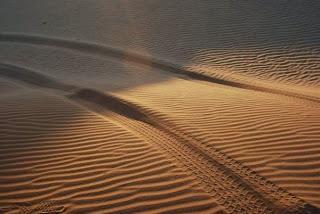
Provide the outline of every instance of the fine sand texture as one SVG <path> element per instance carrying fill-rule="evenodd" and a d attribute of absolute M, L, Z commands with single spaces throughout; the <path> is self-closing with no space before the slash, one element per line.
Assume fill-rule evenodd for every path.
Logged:
<path fill-rule="evenodd" d="M 320 1 L 288 1 L 270 0 L 244 1 L 222 0 L 211 1 L 177 0 L 168 1 L 158 0 L 54 0 L 1 0 L 0 8 L 0 213 L 28 213 L 32 214 L 81 213 L 196 213 L 317 214 L 320 210 Z"/>

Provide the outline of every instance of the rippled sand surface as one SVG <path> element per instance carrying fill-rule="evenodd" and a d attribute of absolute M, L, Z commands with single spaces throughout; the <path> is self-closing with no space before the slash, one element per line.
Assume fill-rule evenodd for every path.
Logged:
<path fill-rule="evenodd" d="M 320 1 L 181 1 L 110 0 L 31 1 L 3 0 L 0 6 L 0 213 L 295 213 L 319 213 L 320 199 Z"/>

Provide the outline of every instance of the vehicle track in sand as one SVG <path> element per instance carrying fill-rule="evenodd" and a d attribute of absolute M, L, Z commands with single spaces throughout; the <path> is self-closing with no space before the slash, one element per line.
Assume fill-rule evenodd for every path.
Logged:
<path fill-rule="evenodd" d="M 157 69 L 177 75 L 183 75 L 193 80 L 199 80 L 204 82 L 218 84 L 231 87 L 274 94 L 300 99 L 318 104 L 320 102 L 319 98 L 305 94 L 296 93 L 289 90 L 285 90 L 255 85 L 248 83 L 230 80 L 216 77 L 203 73 L 193 71 L 170 62 L 157 59 L 145 56 L 135 53 L 101 45 L 81 41 L 77 41 L 33 35 L 12 33 L 0 33 L 0 42 L 9 43 L 17 43 L 34 45 L 47 46 L 58 48 L 67 49 L 105 57 L 114 58 L 118 60 L 123 60 L 130 63 L 135 63 L 141 65 L 150 66 Z"/>
<path fill-rule="evenodd" d="M 167 127 L 165 123 L 152 115 L 147 114 L 142 108 L 134 104 L 110 94 L 100 92 L 92 89 L 88 89 L 62 83 L 52 79 L 42 74 L 12 65 L 0 64 L 0 76 L 24 83 L 35 87 L 39 87 L 43 89 L 52 89 L 56 91 L 59 96 L 63 95 L 68 99 L 85 108 L 103 117 L 111 118 L 116 122 L 141 136 L 144 139 L 160 149 L 172 160 L 176 163 L 190 175 L 195 178 L 203 189 L 211 195 L 230 213 L 315 213 L 319 210 L 306 202 L 274 184 L 256 173 L 249 168 L 232 159 L 220 151 L 213 147 L 204 147 L 195 139 L 171 127 Z"/>

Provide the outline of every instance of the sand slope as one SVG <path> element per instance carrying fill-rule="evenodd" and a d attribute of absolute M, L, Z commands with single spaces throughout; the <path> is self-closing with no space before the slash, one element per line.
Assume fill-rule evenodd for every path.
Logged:
<path fill-rule="evenodd" d="M 156 213 L 177 212 L 212 212 L 221 210 L 214 200 L 196 186 L 195 182 L 175 165 L 166 155 L 154 147 L 151 142 L 146 141 L 113 122 L 95 115 L 65 100 L 58 97 L 32 90 L 23 91 L 17 94 L 1 98 L 1 121 L 6 121 L 1 124 L 1 169 L 0 204 L 4 206 L 25 202 L 31 203 L 18 207 L 26 213 L 35 213 L 36 209 L 40 210 L 39 205 L 43 201 L 53 200 L 56 204 L 48 208 L 57 209 L 61 206 L 69 213 L 128 213 L 148 211 Z M 24 101 L 24 105 L 19 107 L 20 101 Z M 18 208 L 11 210 L 18 212 Z"/>
<path fill-rule="evenodd" d="M 320 6 L 318 2 L 280 1 L 237 2 L 233 1 L 151 1 L 31 1 L 10 1 L 1 2 L 0 16 L 0 212 L 11 213 L 245 213 L 318 213 L 320 205 L 320 71 L 320 30 L 318 10 Z"/>

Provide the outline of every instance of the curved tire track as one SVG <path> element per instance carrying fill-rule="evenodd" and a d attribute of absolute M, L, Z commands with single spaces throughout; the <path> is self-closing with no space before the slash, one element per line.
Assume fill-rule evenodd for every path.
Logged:
<path fill-rule="evenodd" d="M 66 97 L 83 106 L 101 116 L 107 116 L 112 118 L 119 123 L 127 127 L 140 135 L 145 139 L 158 147 L 162 150 L 171 158 L 175 159 L 178 164 L 194 177 L 205 190 L 217 199 L 217 201 L 231 213 L 316 213 L 320 210 L 300 199 L 257 174 L 249 168 L 242 165 L 213 147 L 208 148 L 198 144 L 197 140 L 180 132 L 172 127 L 168 127 L 158 119 L 146 114 L 142 108 L 136 105 L 109 94 L 102 93 L 92 89 L 85 89 L 75 86 L 61 83 L 46 76 L 30 70 L 6 64 L 0 64 L 0 76 L 8 78 L 45 89 L 54 89 L 58 92 L 67 92 Z"/>
<path fill-rule="evenodd" d="M 195 72 L 181 67 L 181 66 L 165 61 L 158 60 L 151 57 L 144 56 L 131 52 L 127 52 L 122 50 L 93 43 L 80 42 L 76 41 L 54 38 L 33 35 L 9 33 L 0 33 L 0 42 L 23 43 L 27 44 L 49 46 L 53 47 L 57 47 L 103 56 L 111 57 L 120 60 L 125 60 L 125 61 L 153 67 L 163 71 L 186 76 L 192 79 L 197 80 L 233 87 L 250 90 L 281 95 L 305 100 L 313 102 L 320 103 L 319 98 L 300 94 L 288 91 L 257 86 L 224 79 L 218 78 L 201 73 Z"/>

